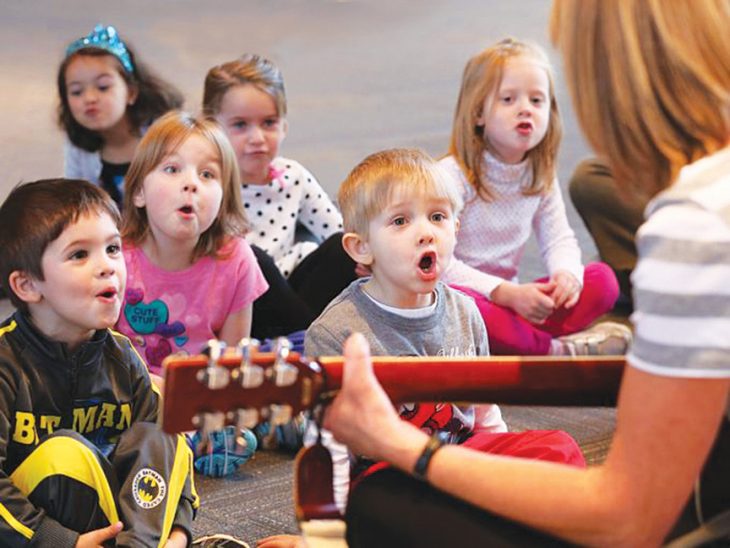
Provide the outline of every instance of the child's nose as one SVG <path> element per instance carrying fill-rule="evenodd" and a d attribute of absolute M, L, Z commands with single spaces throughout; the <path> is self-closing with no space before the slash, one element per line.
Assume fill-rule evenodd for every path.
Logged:
<path fill-rule="evenodd" d="M 199 182 L 197 174 L 190 174 L 186 176 L 183 185 L 183 192 L 187 192 L 196 193 L 198 186 Z"/>
<path fill-rule="evenodd" d="M 434 234 L 429 223 L 422 223 L 420 228 L 419 245 L 425 245 L 433 243 L 434 239 Z"/>
<path fill-rule="evenodd" d="M 532 104 L 529 98 L 525 98 L 520 100 L 519 105 L 519 113 L 522 115 L 528 115 L 532 113 Z"/>
<path fill-rule="evenodd" d="M 112 276 L 116 271 L 116 265 L 113 259 L 106 255 L 99 262 L 99 276 L 104 278 Z"/>
<path fill-rule="evenodd" d="M 260 127 L 256 125 L 252 125 L 249 132 L 249 140 L 253 142 L 264 142 L 264 132 Z"/>
<path fill-rule="evenodd" d="M 90 89 L 85 90 L 83 93 L 83 97 L 84 101 L 89 102 L 94 101 L 96 100 L 98 96 L 96 90 L 90 88 Z"/>

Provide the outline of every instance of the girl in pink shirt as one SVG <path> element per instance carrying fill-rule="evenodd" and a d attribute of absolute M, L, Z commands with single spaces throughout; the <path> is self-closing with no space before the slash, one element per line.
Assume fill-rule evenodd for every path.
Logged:
<path fill-rule="evenodd" d="M 198 119 L 178 111 L 171 111 L 153 124 L 139 144 L 125 181 L 124 210 L 122 229 L 125 262 L 128 274 L 123 310 L 117 325 L 118 330 L 129 337 L 154 374 L 160 374 L 162 362 L 169 354 L 199 354 L 209 339 L 215 338 L 234 346 L 243 338 L 250 336 L 253 301 L 268 289 L 253 252 L 243 237 L 248 226 L 241 201 L 239 176 L 234 152 L 224 133 L 215 121 Z M 230 426 L 211 433 L 202 441 L 197 433 L 190 440 L 195 456 L 195 469 L 207 475 L 220 476 L 229 474 L 250 458 L 258 444 L 250 430 L 237 431 Z"/>
<path fill-rule="evenodd" d="M 217 338 L 232 346 L 250 334 L 253 301 L 268 288 L 249 245 L 243 239 L 247 226 L 239 191 L 240 184 L 234 153 L 224 133 L 214 121 L 197 119 L 187 114 L 175 111 L 164 116 L 152 125 L 140 143 L 125 181 L 125 202 L 122 232 L 128 276 L 123 310 L 117 328 L 129 337 L 154 373 L 160 373 L 162 360 L 170 354 L 197 354 L 209 339 Z"/>

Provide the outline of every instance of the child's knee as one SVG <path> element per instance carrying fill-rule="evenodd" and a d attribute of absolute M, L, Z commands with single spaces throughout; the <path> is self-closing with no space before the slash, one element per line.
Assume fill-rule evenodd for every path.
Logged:
<path fill-rule="evenodd" d="M 619 294 L 619 286 L 617 278 L 612 268 L 603 262 L 593 262 L 586 265 L 584 277 L 584 284 L 592 288 L 591 294 L 596 301 L 597 306 L 606 308 L 608 310 L 612 308 Z"/>

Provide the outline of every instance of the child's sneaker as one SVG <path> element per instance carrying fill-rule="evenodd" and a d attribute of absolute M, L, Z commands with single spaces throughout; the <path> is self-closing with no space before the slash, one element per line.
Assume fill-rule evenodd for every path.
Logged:
<path fill-rule="evenodd" d="M 209 434 L 207 443 L 201 443 L 200 432 L 196 432 L 189 438 L 194 454 L 194 467 L 198 472 L 210 477 L 220 477 L 232 474 L 237 468 L 249 460 L 257 448 L 257 438 L 250 429 L 240 429 L 239 439 L 237 443 L 236 429 L 233 425 Z"/>
<path fill-rule="evenodd" d="M 277 449 L 292 453 L 296 453 L 303 445 L 303 441 L 306 422 L 304 415 L 301 412 L 290 421 L 282 425 L 276 426 L 272 431 L 270 423 L 264 422 L 257 425 L 254 429 L 260 447 L 269 450 Z"/>
<path fill-rule="evenodd" d="M 192 546 L 198 548 L 242 548 L 240 547 L 251 548 L 247 543 L 229 535 L 223 534 L 214 534 L 212 535 L 207 535 L 196 539 L 192 542 Z"/>
<path fill-rule="evenodd" d="M 608 321 L 604 321 L 596 324 L 588 329 L 554 339 L 551 354 L 558 355 L 578 356 L 599 355 L 624 355 L 632 341 L 632 331 L 626 326 L 620 323 Z"/>

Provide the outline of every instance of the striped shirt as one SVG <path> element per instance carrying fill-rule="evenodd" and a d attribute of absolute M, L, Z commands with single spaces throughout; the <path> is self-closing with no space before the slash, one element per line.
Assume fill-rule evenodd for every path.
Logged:
<path fill-rule="evenodd" d="M 674 377 L 699 378 L 730 378 L 730 147 L 683 168 L 674 186 L 656 197 L 647 207 L 647 220 L 637 233 L 639 262 L 632 276 L 636 312 L 632 316 L 635 326 L 635 341 L 628 358 L 632 366 L 650 373 Z"/>

